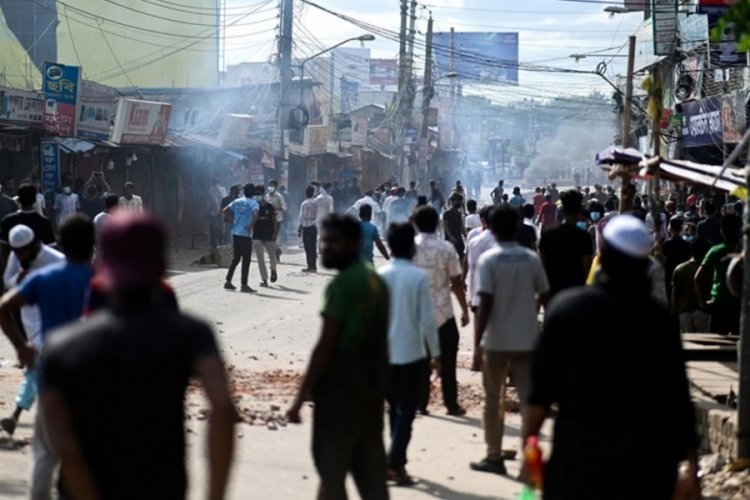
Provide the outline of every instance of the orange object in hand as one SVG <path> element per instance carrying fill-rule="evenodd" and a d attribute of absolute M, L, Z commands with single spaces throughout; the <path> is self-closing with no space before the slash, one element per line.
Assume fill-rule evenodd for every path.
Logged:
<path fill-rule="evenodd" d="M 525 466 L 527 473 L 527 480 L 536 490 L 541 490 L 543 485 L 543 456 L 542 451 L 539 446 L 539 441 L 538 436 L 531 436 L 527 438 L 524 453 Z"/>

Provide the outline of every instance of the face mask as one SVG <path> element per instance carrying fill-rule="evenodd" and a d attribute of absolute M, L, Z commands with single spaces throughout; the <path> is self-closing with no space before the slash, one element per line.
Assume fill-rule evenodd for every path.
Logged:
<path fill-rule="evenodd" d="M 597 212 L 592 212 L 590 215 L 591 219 L 593 222 L 597 222 L 601 217 L 601 213 Z"/>
<path fill-rule="evenodd" d="M 62 190 L 64 194 L 70 194 L 71 192 L 71 188 L 66 186 L 65 188 L 64 186 Z"/>
<path fill-rule="evenodd" d="M 276 188 L 272 186 L 268 189 L 269 194 L 274 194 L 276 190 Z"/>
<path fill-rule="evenodd" d="M 579 229 L 586 230 L 587 228 L 587 226 L 585 221 L 578 221 L 576 224 Z"/>
<path fill-rule="evenodd" d="M 261 201 L 262 197 L 261 195 L 255 195 L 254 197 L 255 201 Z"/>
<path fill-rule="evenodd" d="M 691 242 L 696 238 L 692 235 L 687 235 L 687 234 L 683 236 L 683 239 L 688 242 Z"/>

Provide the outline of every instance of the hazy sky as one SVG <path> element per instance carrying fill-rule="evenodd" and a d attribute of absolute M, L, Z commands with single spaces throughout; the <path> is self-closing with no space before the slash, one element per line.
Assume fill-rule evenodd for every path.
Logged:
<path fill-rule="evenodd" d="M 612 18 L 602 10 L 610 4 L 601 0 L 592 1 L 528 0 L 521 2 L 509 0 L 424 0 L 419 3 L 417 28 L 420 33 L 417 40 L 423 42 L 428 16 L 432 13 L 436 31 L 448 31 L 452 27 L 459 31 L 498 32 L 519 32 L 519 62 L 561 68 L 592 71 L 601 60 L 607 61 L 609 78 L 624 72 L 625 58 L 608 56 L 612 54 L 626 55 L 626 38 L 635 31 L 642 19 L 642 13 L 621 14 Z M 579 95 L 594 89 L 610 92 L 608 85 L 598 76 L 521 71 L 519 75 L 520 85 L 516 87 L 501 85 L 480 89 L 488 96 L 498 100 L 525 98 L 547 98 L 554 94 Z M 344 39 L 365 33 L 362 28 L 295 0 L 295 53 L 303 57 Z M 398 32 L 400 20 L 398 0 L 316 0 L 319 5 L 379 27 Z M 269 28 L 268 23 L 256 26 L 228 28 L 227 33 L 231 35 L 247 34 L 240 39 L 234 38 L 227 44 L 226 63 L 231 64 L 246 61 L 267 61 L 276 51 L 273 32 L 252 34 Z M 375 58 L 395 58 L 399 52 L 397 42 L 378 37 L 377 41 L 366 43 Z M 249 5 L 257 4 L 258 0 L 228 0 L 228 24 Z M 573 53 L 598 52 L 607 56 L 590 56 L 577 63 L 568 56 Z"/>

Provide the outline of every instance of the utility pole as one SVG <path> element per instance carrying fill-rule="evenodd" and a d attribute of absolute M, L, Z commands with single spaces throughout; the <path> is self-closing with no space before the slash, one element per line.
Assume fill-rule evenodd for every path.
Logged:
<path fill-rule="evenodd" d="M 622 144 L 623 148 L 630 148 L 631 132 L 631 123 L 633 99 L 633 79 L 635 58 L 636 36 L 630 36 L 627 69 L 627 75 L 625 96 L 623 113 Z M 620 204 L 619 210 L 621 214 L 632 209 L 632 199 L 631 180 L 630 173 L 626 172 L 621 175 Z"/>
<path fill-rule="evenodd" d="M 739 375 L 739 388 L 737 421 L 738 425 L 737 438 L 738 447 L 737 452 L 738 459 L 750 464 L 750 210 L 745 209 L 743 215 L 744 220 L 743 271 L 742 304 L 741 317 L 740 340 L 738 345 Z M 748 148 L 748 155 L 745 176 L 746 185 L 750 186 L 750 148 Z M 737 152 L 742 148 L 742 142 L 737 147 Z M 750 133 L 750 129 L 745 135 L 747 137 Z"/>
<path fill-rule="evenodd" d="M 652 123 L 652 151 L 654 159 L 661 155 L 661 134 L 660 121 L 663 104 L 663 94 L 661 72 L 661 68 L 658 63 L 651 72 L 652 85 L 650 94 L 650 99 L 656 100 L 659 105 L 656 114 L 653 118 Z M 661 223 L 661 196 L 660 171 L 657 166 L 652 180 L 653 190 L 653 199 L 650 208 L 654 226 L 655 244 L 654 256 L 658 260 L 662 261 L 662 247 L 663 243 Z"/>
<path fill-rule="evenodd" d="M 407 53 L 407 30 L 408 0 L 401 0 L 401 13 L 400 36 L 399 59 L 399 81 L 398 92 L 394 100 L 395 112 L 396 121 L 394 125 L 395 133 L 395 140 L 397 164 L 396 170 L 399 176 L 403 175 L 404 153 L 404 131 L 405 127 L 404 112 L 409 83 Z"/>
<path fill-rule="evenodd" d="M 334 109 L 334 97 L 336 85 L 335 78 L 335 51 L 331 52 L 329 62 L 329 123 L 333 123 Z"/>
<path fill-rule="evenodd" d="M 453 147 L 456 143 L 455 139 L 457 135 L 456 132 L 455 113 L 456 83 L 456 78 L 452 78 L 450 84 L 450 103 L 451 115 L 450 117 L 451 121 L 450 146 Z M 450 27 L 450 47 L 449 70 L 451 73 L 455 72 L 455 27 Z"/>
<path fill-rule="evenodd" d="M 280 0 L 281 18 L 281 24 L 280 35 L 278 44 L 279 88 L 278 125 L 280 129 L 280 155 L 282 159 L 281 174 L 282 179 L 288 175 L 288 166 L 285 139 L 285 132 L 288 128 L 290 108 L 291 108 L 289 99 L 292 76 L 292 37 L 293 15 L 293 0 Z M 300 80 L 299 84 L 301 87 L 302 83 Z"/>
<path fill-rule="evenodd" d="M 433 21 L 432 16 L 429 16 L 426 38 L 426 47 L 423 88 L 422 117 L 422 122 L 420 138 L 426 139 L 428 135 L 428 118 L 430 106 L 430 102 L 434 91 L 432 81 L 432 50 L 433 28 Z"/>
<path fill-rule="evenodd" d="M 426 158 L 429 147 L 428 136 L 428 121 L 430 106 L 430 102 L 434 92 L 432 78 L 432 52 L 433 30 L 433 20 L 431 14 L 428 23 L 426 38 L 424 77 L 422 95 L 422 120 L 420 133 L 418 139 L 420 151 L 419 158 L 419 174 L 424 175 L 427 171 L 427 167 Z M 416 180 L 414 174 L 411 180 Z"/>

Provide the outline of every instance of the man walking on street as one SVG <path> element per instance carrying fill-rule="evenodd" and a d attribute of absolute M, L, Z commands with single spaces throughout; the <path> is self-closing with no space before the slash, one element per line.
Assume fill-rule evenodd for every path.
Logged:
<path fill-rule="evenodd" d="M 268 191 L 266 195 L 266 200 L 274 208 L 277 225 L 276 250 L 276 259 L 279 263 L 282 252 L 281 246 L 287 242 L 287 236 L 285 228 L 285 214 L 287 210 L 287 204 L 282 194 L 278 190 L 278 184 L 276 180 L 270 180 L 268 187 Z"/>
<path fill-rule="evenodd" d="M 696 459 L 697 440 L 694 408 L 691 402 L 679 332 L 676 322 L 664 307 L 651 297 L 648 273 L 649 257 L 653 241 L 647 226 L 633 216 L 624 215 L 613 218 L 604 230 L 601 258 L 602 274 L 594 286 L 571 289 L 558 295 L 546 311 L 543 331 L 534 353 L 531 397 L 522 426 L 524 439 L 538 434 L 553 404 L 558 407 L 551 455 L 544 472 L 544 496 L 545 500 L 582 499 L 630 500 L 639 498 L 660 499 L 677 498 L 695 500 L 701 498 Z M 676 488 L 679 462 L 688 460 L 680 492 Z M 638 478 L 634 481 L 633 470 L 638 463 Z M 654 415 L 660 424 L 654 426 Z"/>
<path fill-rule="evenodd" d="M 577 225 L 581 217 L 582 205 L 582 195 L 576 191 L 570 190 L 562 193 L 560 197 L 564 219 L 562 224 L 554 226 L 543 231 L 539 243 L 539 250 L 550 285 L 550 297 L 567 288 L 584 285 L 591 267 L 593 251 L 593 243 L 588 232 Z"/>
<path fill-rule="evenodd" d="M 390 308 L 388 338 L 391 379 L 391 388 L 388 400 L 390 421 L 391 445 L 388 457 L 388 470 L 390 478 L 399 485 L 406 486 L 416 484 L 404 468 L 407 462 L 406 451 L 411 438 L 413 421 L 417 411 L 421 378 L 428 367 L 429 357 L 424 345 L 429 345 L 429 352 L 433 360 L 433 368 L 439 373 L 440 352 L 433 305 L 430 296 L 429 279 L 424 271 L 411 263 L 416 250 L 414 241 L 415 233 L 413 224 L 391 225 L 388 236 L 388 242 L 395 260 L 379 269 L 378 273 L 388 287 Z"/>
<path fill-rule="evenodd" d="M 27 305 L 38 305 L 41 318 L 41 339 L 43 348 L 50 332 L 79 318 L 83 311 L 84 298 L 93 274 L 90 264 L 94 246 L 94 226 L 86 216 L 74 215 L 65 221 L 60 229 L 60 243 L 67 261 L 51 265 L 29 276 L 17 287 L 6 293 L 0 300 L 0 327 L 13 344 L 22 367 L 34 367 L 38 352 L 24 341 L 11 316 Z M 32 475 L 30 483 L 30 499 L 35 500 L 50 500 L 54 473 L 60 459 L 50 440 L 48 425 L 59 415 L 47 410 L 43 400 L 38 409 L 34 427 L 34 440 L 32 452 Z"/>
<path fill-rule="evenodd" d="M 185 498 L 187 486 L 184 401 L 190 377 L 198 378 L 210 404 L 208 439 L 210 463 L 206 497 L 215 500 L 224 499 L 233 451 L 233 427 L 237 417 L 230 395 L 224 366 L 214 337 L 208 325 L 181 314 L 163 303 L 162 279 L 166 268 L 166 232 L 151 215 L 124 214 L 115 218 L 103 232 L 101 276 L 111 302 L 109 307 L 88 317 L 86 321 L 68 326 L 52 334 L 42 357 L 41 400 L 53 418 L 49 420 L 51 436 L 61 457 L 61 478 L 69 497 L 74 499 L 95 498 L 122 500 L 137 498 Z M 144 454 L 144 443 L 159 443 L 158 449 Z"/>
<path fill-rule="evenodd" d="M 315 190 L 313 186 L 306 187 L 306 200 L 301 203 L 299 214 L 299 219 L 298 236 L 302 238 L 306 259 L 307 268 L 302 271 L 309 272 L 313 273 L 317 272 L 317 239 L 318 235 L 317 226 L 317 219 L 318 207 L 314 197 Z"/>
<path fill-rule="evenodd" d="M 360 256 L 363 260 L 372 264 L 374 260 L 374 247 L 377 247 L 384 259 L 389 260 L 390 257 L 387 250 L 382 242 L 378 229 L 371 221 L 372 211 L 369 205 L 363 204 L 359 210 L 361 235 Z"/>
<path fill-rule="evenodd" d="M 460 211 L 463 205 L 463 198 L 459 195 L 451 198 L 452 207 L 443 214 L 443 226 L 446 240 L 450 241 L 458 255 L 459 261 L 463 261 L 465 249 L 465 244 L 464 239 L 466 230 L 464 224 L 463 216 Z"/>
<path fill-rule="evenodd" d="M 55 237 L 52 223 L 44 216 L 37 213 L 33 208 L 37 198 L 36 196 L 37 192 L 36 187 L 31 183 L 21 185 L 18 191 L 18 201 L 21 208 L 16 212 L 8 215 L 3 218 L 0 227 L 0 240 L 7 243 L 10 231 L 17 225 L 23 224 L 33 230 L 36 238 L 40 240 L 43 244 L 48 245 L 55 243 Z"/>
<path fill-rule="evenodd" d="M 234 290 L 237 288 L 231 283 L 237 264 L 242 260 L 241 277 L 241 291 L 247 293 L 256 292 L 248 284 L 249 271 L 253 248 L 251 236 L 258 217 L 259 206 L 255 198 L 255 187 L 251 184 L 246 184 L 243 191 L 244 196 L 235 200 L 224 209 L 223 213 L 233 224 L 232 234 L 233 238 L 233 258 L 228 271 L 224 288 L 228 290 Z"/>
<path fill-rule="evenodd" d="M 143 214 L 144 206 L 141 196 L 134 194 L 134 182 L 126 182 L 124 188 L 124 195 L 120 197 L 119 204 L 123 211 L 130 211 Z"/>
<path fill-rule="evenodd" d="M 452 292 L 461 306 L 461 326 L 466 326 L 470 320 L 462 280 L 462 268 L 455 249 L 449 242 L 439 239 L 436 233 L 439 218 L 436 209 L 424 205 L 414 212 L 414 221 L 420 234 L 416 238 L 416 254 L 414 258 L 414 264 L 423 269 L 429 276 L 432 301 L 435 307 L 440 345 L 442 371 L 441 382 L 443 401 L 449 415 L 456 416 L 465 415 L 465 410 L 459 406 L 456 373 L 459 333 L 454 315 L 450 296 Z M 427 414 L 430 394 L 430 371 L 425 370 L 423 375 L 419 409 L 423 414 Z"/>
<path fill-rule="evenodd" d="M 484 459 L 469 466 L 474 470 L 502 475 L 507 474 L 503 459 L 502 446 L 506 405 L 504 395 L 509 371 L 512 376 L 518 391 L 522 414 L 528 401 L 531 375 L 531 355 L 539 334 L 537 315 L 539 305 L 545 305 L 549 286 L 540 260 L 535 252 L 523 247 L 515 241 L 520 219 L 518 210 L 508 205 L 499 205 L 491 212 L 491 229 L 498 242 L 498 246 L 484 253 L 479 260 L 479 289 L 480 303 L 475 323 L 475 336 L 473 369 L 482 371 L 485 395 L 484 418 L 484 430 L 487 453 Z"/>
<path fill-rule="evenodd" d="M 318 496 L 318 500 L 345 500 L 347 496 L 345 486 L 346 475 L 351 472 L 362 500 L 385 500 L 389 498 L 386 482 L 386 460 L 383 442 L 383 418 L 388 372 L 388 335 L 389 301 L 387 287 L 374 271 L 359 258 L 360 230 L 358 222 L 352 217 L 333 215 L 323 221 L 323 266 L 340 271 L 327 287 L 322 313 L 323 321 L 322 331 L 309 363 L 297 396 L 287 413 L 289 420 L 294 423 L 300 422 L 300 411 L 305 400 L 311 397 L 314 403 L 312 455 L 321 481 Z"/>
<path fill-rule="evenodd" d="M 257 186 L 255 199 L 259 202 L 259 210 L 257 220 L 254 227 L 253 238 L 253 246 L 256 256 L 261 277 L 260 287 L 268 287 L 268 273 L 266 268 L 265 253 L 268 253 L 271 270 L 270 282 L 273 283 L 277 282 L 276 259 L 277 255 L 276 250 L 276 238 L 279 226 L 276 217 L 274 207 L 268 202 L 264 196 L 264 186 Z"/>
<path fill-rule="evenodd" d="M 730 262 L 727 256 L 732 253 L 741 251 L 741 235 L 742 221 L 736 214 L 728 214 L 721 219 L 720 233 L 724 243 L 713 246 L 707 253 L 695 275 L 695 288 L 702 309 L 710 311 L 711 317 L 711 332 L 725 335 L 730 334 L 739 335 L 740 317 L 740 299 L 730 292 L 727 282 L 727 272 Z"/>
<path fill-rule="evenodd" d="M 212 250 L 216 248 L 219 244 L 221 239 L 223 214 L 221 212 L 221 201 L 226 195 L 226 189 L 222 186 L 217 178 L 212 178 L 206 194 L 206 216 L 209 238 L 209 245 Z"/>
<path fill-rule="evenodd" d="M 20 284 L 25 277 L 50 265 L 65 261 L 65 255 L 43 244 L 30 227 L 20 224 L 12 227 L 8 240 L 12 252 L 4 273 L 4 280 L 5 288 L 9 290 Z M 16 408 L 12 416 L 1 420 L 0 427 L 12 436 L 14 432 L 22 411 L 30 411 L 37 394 L 37 368 L 26 368 L 25 377 L 18 392 L 16 399 Z M 37 352 L 41 352 L 42 343 L 41 336 L 41 320 L 38 306 L 27 305 L 22 307 L 20 313 L 21 320 L 26 340 L 34 347 Z M 31 213 L 38 215 L 35 211 Z"/>

